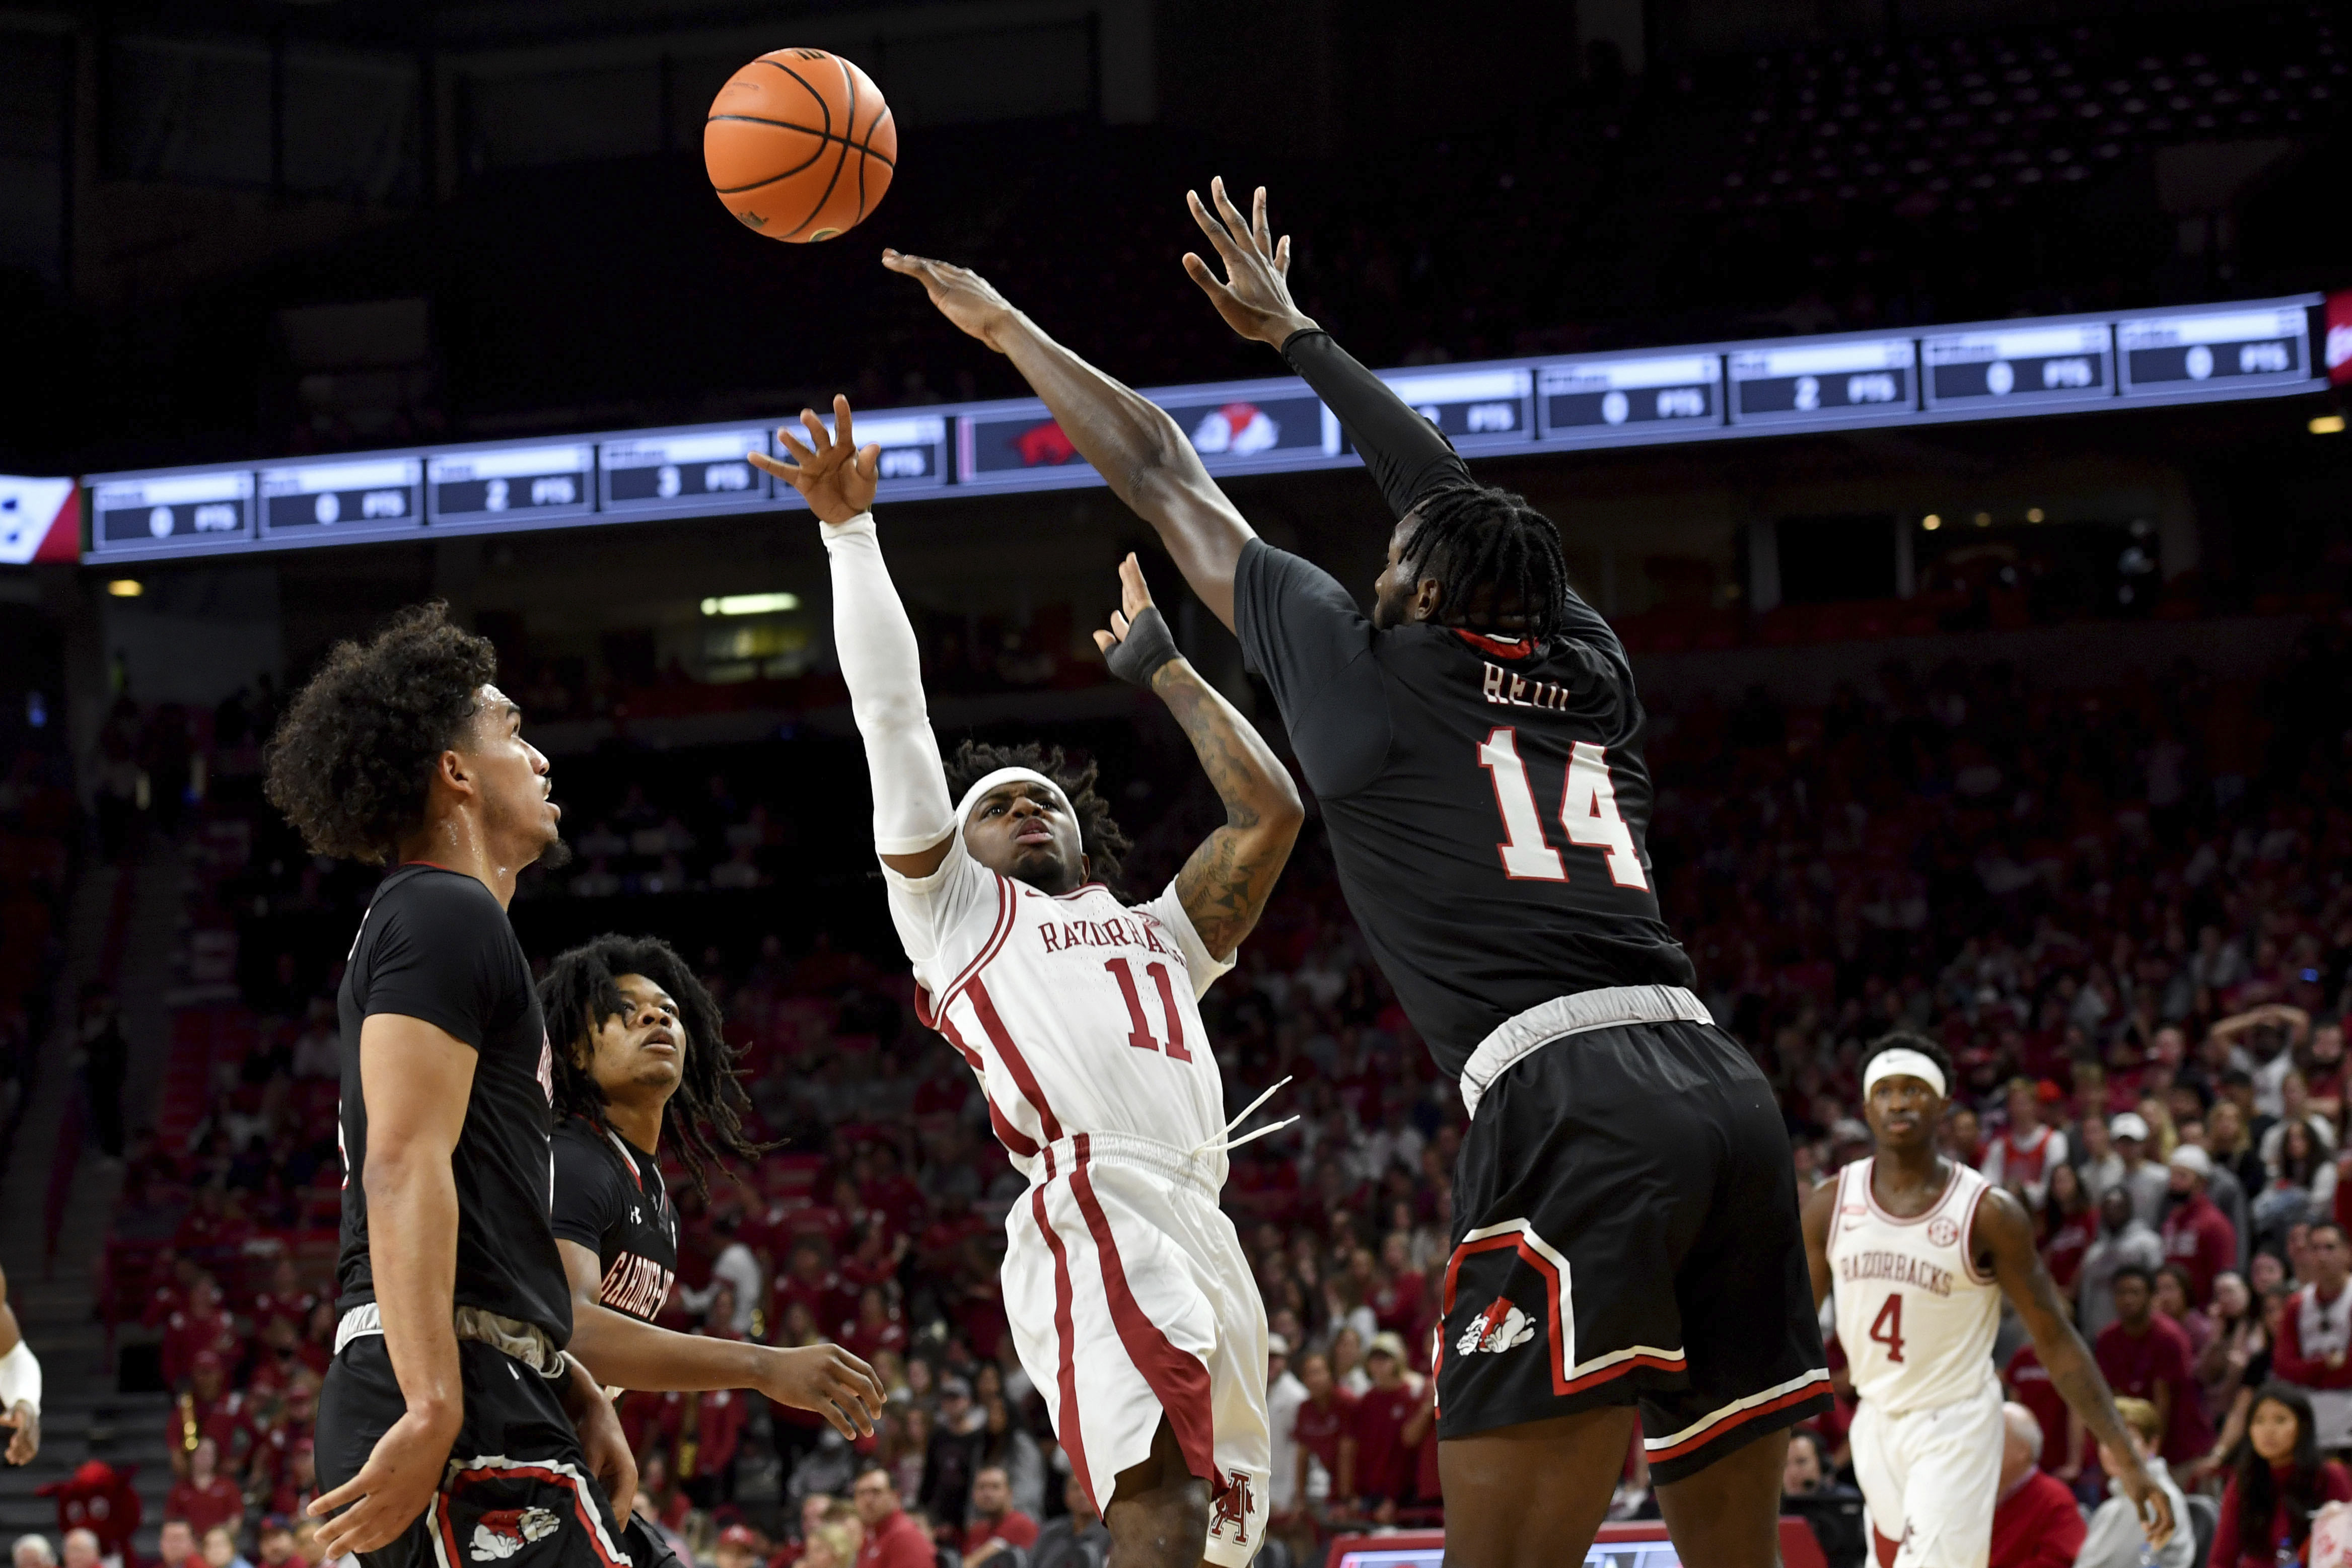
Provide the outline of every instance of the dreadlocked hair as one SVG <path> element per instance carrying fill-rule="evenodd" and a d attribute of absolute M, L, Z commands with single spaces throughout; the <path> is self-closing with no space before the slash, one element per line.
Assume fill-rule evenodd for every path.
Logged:
<path fill-rule="evenodd" d="M 1433 575 L 1444 588 L 1439 615 L 1445 624 L 1525 635 L 1539 642 L 1559 629 L 1569 589 L 1558 528 L 1517 493 L 1475 484 L 1455 484 L 1423 497 L 1412 510 L 1418 522 L 1401 555 L 1415 580 Z"/>
<path fill-rule="evenodd" d="M 950 800 L 960 802 L 973 784 L 998 769 L 1017 767 L 1030 769 L 1049 777 L 1063 789 L 1075 811 L 1091 879 L 1117 890 L 1123 858 L 1133 846 L 1112 816 L 1108 803 L 1095 791 L 1098 769 L 1091 760 L 1080 764 L 1070 763 L 1059 745 L 1049 751 L 1034 742 L 1013 746 L 1000 746 L 967 740 L 944 764 Z"/>
<path fill-rule="evenodd" d="M 709 1168 L 730 1156 L 751 1162 L 776 1145 L 753 1142 L 742 1125 L 750 1101 L 738 1075 L 735 1049 L 723 1039 L 721 1010 L 683 958 L 659 939 L 607 934 L 558 955 L 538 986 L 542 1011 L 560 1045 L 553 1052 L 553 1107 L 558 1114 L 582 1117 L 601 1131 L 610 1131 L 605 1096 L 591 1072 L 576 1059 L 607 1019 L 625 1013 L 627 1005 L 618 986 L 619 976 L 636 973 L 658 985 L 676 1002 L 687 1037 L 683 1075 L 669 1104 L 671 1127 L 698 1195 L 708 1196 Z"/>

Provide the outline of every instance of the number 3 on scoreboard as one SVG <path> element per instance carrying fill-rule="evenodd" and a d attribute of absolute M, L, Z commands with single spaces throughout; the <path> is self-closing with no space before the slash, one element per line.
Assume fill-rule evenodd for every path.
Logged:
<path fill-rule="evenodd" d="M 1870 1340 L 1884 1346 L 1890 1363 L 1902 1363 L 1905 1358 L 1902 1317 L 1903 1297 L 1898 1293 L 1889 1293 L 1867 1333 Z"/>
<path fill-rule="evenodd" d="M 1649 886 L 1629 829 L 1618 813 L 1602 746 L 1580 741 L 1574 742 L 1559 816 L 1570 845 L 1603 849 L 1611 879 L 1619 887 L 1646 889 Z M 1570 881 L 1559 852 L 1547 841 L 1525 765 L 1517 752 L 1515 729 L 1498 726 L 1478 750 L 1478 763 L 1490 773 L 1507 837 L 1497 847 L 1507 877 L 1517 880 Z"/>

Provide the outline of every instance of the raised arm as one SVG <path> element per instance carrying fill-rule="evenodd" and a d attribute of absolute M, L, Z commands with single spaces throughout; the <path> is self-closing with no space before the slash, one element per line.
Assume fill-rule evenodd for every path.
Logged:
<path fill-rule="evenodd" d="M 1186 194 L 1190 211 L 1226 268 L 1223 280 L 1198 254 L 1186 253 L 1182 265 L 1236 333 L 1276 349 L 1339 418 L 1397 519 L 1402 520 L 1429 489 L 1471 481 L 1466 467 L 1440 431 L 1344 350 L 1318 323 L 1298 310 L 1287 289 L 1290 237 L 1275 239 L 1268 222 L 1266 191 L 1257 187 L 1247 220 L 1234 208 L 1219 176 L 1211 181 L 1213 215 L 1194 192 Z"/>
<path fill-rule="evenodd" d="M 2136 1507 L 2151 1547 L 2161 1547 L 2175 1528 L 2168 1501 L 2137 1458 L 2104 1375 L 2060 1304 L 2054 1284 L 2034 1245 L 2032 1223 L 2021 1203 L 2004 1190 L 1988 1189 L 1979 1197 L 1973 1233 L 1992 1255 L 1994 1277 L 2022 1320 L 2042 1363 L 2071 1411 L 2095 1439 L 2126 1463 L 2116 1479 Z"/>
<path fill-rule="evenodd" d="M 1204 947 L 1219 962 L 1228 958 L 1256 923 L 1304 822 L 1303 805 L 1289 773 L 1246 720 L 1181 657 L 1151 599 L 1136 556 L 1130 553 L 1121 564 L 1122 608 L 1113 616 L 1110 629 L 1093 634 L 1115 673 L 1160 695 L 1184 731 L 1227 811 L 1227 821 L 1197 847 L 1175 879 L 1179 899 Z"/>
<path fill-rule="evenodd" d="M 1050 411 L 1076 450 L 1098 471 L 1118 497 L 1154 529 L 1195 593 L 1227 627 L 1234 627 L 1234 575 L 1243 546 L 1255 535 L 1208 475 L 1188 438 L 1167 413 L 1059 344 L 977 274 L 959 266 L 885 250 L 884 266 L 922 283 L 935 306 L 961 329 L 1009 358 Z"/>
<path fill-rule="evenodd" d="M 573 1330 L 568 1349 L 600 1383 L 635 1390 L 689 1392 L 746 1388 L 758 1390 L 776 1403 L 821 1414 L 852 1443 L 874 1434 L 874 1422 L 888 1394 L 866 1363 L 832 1343 L 789 1349 L 669 1331 L 601 1305 L 602 1271 L 597 1255 L 576 1242 L 559 1237 L 557 1245 L 572 1290 Z"/>
<path fill-rule="evenodd" d="M 834 399 L 837 436 L 829 436 L 814 411 L 803 410 L 806 446 L 787 429 L 777 435 L 795 461 L 788 465 L 759 453 L 747 454 L 752 464 L 793 485 L 821 521 L 832 580 L 836 650 L 868 763 L 877 849 L 884 866 L 910 878 L 929 877 L 947 858 L 956 826 L 921 682 L 919 644 L 882 554 L 871 510 L 878 475 L 878 447 L 856 449 L 851 409 L 845 396 Z"/>

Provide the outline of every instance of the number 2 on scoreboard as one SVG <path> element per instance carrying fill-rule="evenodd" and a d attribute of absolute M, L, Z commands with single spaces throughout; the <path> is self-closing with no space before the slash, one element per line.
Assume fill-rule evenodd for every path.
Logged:
<path fill-rule="evenodd" d="M 1904 1344 L 1902 1317 L 1903 1298 L 1900 1293 L 1889 1293 L 1867 1333 L 1870 1340 L 1884 1346 L 1889 1361 L 1895 1363 L 1904 1363 Z"/>
<path fill-rule="evenodd" d="M 1619 887 L 1647 889 L 1648 883 L 1630 831 L 1617 810 L 1603 748 L 1591 742 L 1574 742 L 1559 816 L 1570 845 L 1602 849 L 1612 880 Z M 1547 841 L 1525 764 L 1518 753 L 1514 728 L 1496 727 L 1478 750 L 1479 765 L 1489 771 L 1506 835 L 1498 849 L 1507 876 L 1515 880 L 1570 881 L 1560 853 Z"/>

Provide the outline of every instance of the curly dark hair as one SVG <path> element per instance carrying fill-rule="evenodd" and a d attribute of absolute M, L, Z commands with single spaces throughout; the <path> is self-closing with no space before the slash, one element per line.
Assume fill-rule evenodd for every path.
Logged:
<path fill-rule="evenodd" d="M 1465 483 L 1445 486 L 1422 498 L 1412 509 L 1418 522 L 1401 555 L 1415 576 L 1434 575 L 1443 584 L 1440 620 L 1477 629 L 1520 631 L 1539 641 L 1554 634 L 1560 625 L 1570 587 L 1557 527 L 1517 493 L 1493 487 Z"/>
<path fill-rule="evenodd" d="M 751 1103 L 740 1079 L 736 1049 L 723 1039 L 723 1016 L 717 1003 L 685 960 L 660 939 L 607 934 L 559 954 L 538 986 L 543 1014 L 562 1047 L 553 1053 L 554 1108 L 559 1115 L 580 1116 L 600 1131 L 609 1130 L 604 1091 L 575 1056 L 606 1020 L 623 1013 L 626 1005 L 617 984 L 620 975 L 637 974 L 657 984 L 676 1002 L 688 1039 L 684 1072 L 669 1103 L 671 1127 L 698 1195 L 708 1195 L 708 1170 L 730 1155 L 751 1162 L 776 1145 L 753 1141 L 742 1123 Z"/>
<path fill-rule="evenodd" d="M 457 744 L 478 709 L 478 691 L 496 678 L 496 653 L 489 641 L 451 624 L 446 602 L 435 601 L 404 609 L 366 642 L 340 641 L 289 705 L 266 751 L 265 795 L 287 816 L 314 853 L 374 864 L 385 863 L 424 823 L 430 776 L 439 755 Z"/>
<path fill-rule="evenodd" d="M 1098 767 L 1090 760 L 1078 763 L 1070 762 L 1059 745 L 1048 752 L 1036 742 L 1003 747 L 968 740 L 944 763 L 950 800 L 959 802 L 973 784 L 992 772 L 1009 767 L 1027 767 L 1056 782 L 1067 796 L 1077 818 L 1083 851 L 1089 859 L 1089 879 L 1117 891 L 1124 856 L 1133 847 L 1111 814 L 1109 804 L 1096 792 Z"/>

